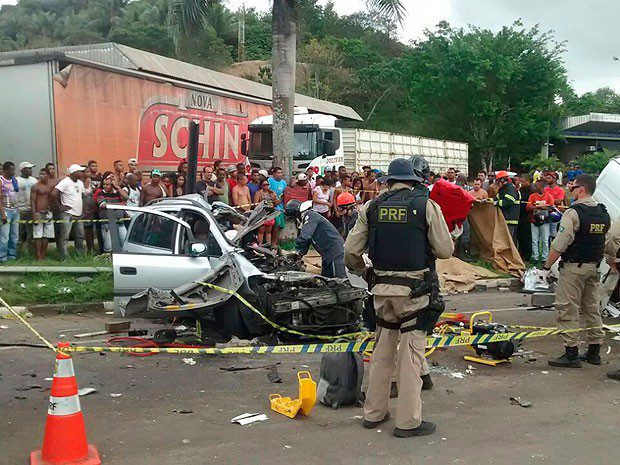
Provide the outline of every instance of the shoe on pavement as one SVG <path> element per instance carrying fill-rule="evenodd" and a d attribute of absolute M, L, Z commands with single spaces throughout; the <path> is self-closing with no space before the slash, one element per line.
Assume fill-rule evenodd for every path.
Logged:
<path fill-rule="evenodd" d="M 410 437 L 430 435 L 436 431 L 436 424 L 432 422 L 428 421 L 423 421 L 417 428 L 411 429 L 401 429 L 396 427 L 393 433 L 395 437 L 404 438 Z"/>
<path fill-rule="evenodd" d="M 577 347 L 565 347 L 565 354 L 554 360 L 547 361 L 549 366 L 567 368 L 581 368 L 581 362 L 579 358 L 578 349 Z"/>
<path fill-rule="evenodd" d="M 600 348 L 600 344 L 590 344 L 587 350 L 583 355 L 579 355 L 579 359 L 587 362 L 594 365 L 601 365 Z"/>
<path fill-rule="evenodd" d="M 367 429 L 373 429 L 377 427 L 383 423 L 389 420 L 390 416 L 389 411 L 382 420 L 376 421 L 372 421 L 364 419 L 362 423 L 362 426 Z"/>
<path fill-rule="evenodd" d="M 607 373 L 607 377 L 611 379 L 618 380 L 620 381 L 620 369 L 618 370 L 612 371 Z"/>

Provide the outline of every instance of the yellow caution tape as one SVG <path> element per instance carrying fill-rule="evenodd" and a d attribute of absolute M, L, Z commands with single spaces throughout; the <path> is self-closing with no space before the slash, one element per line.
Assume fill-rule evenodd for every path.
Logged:
<path fill-rule="evenodd" d="M 362 353 L 374 349 L 375 341 L 368 338 L 360 341 L 287 345 L 269 346 L 256 346 L 221 348 L 145 348 L 123 347 L 96 347 L 72 346 L 62 350 L 66 352 L 105 352 L 128 353 L 161 353 L 185 355 L 214 355 L 237 354 L 291 354 L 314 353 L 336 353 L 349 352 Z M 476 345 L 507 341 L 519 341 L 567 333 L 585 331 L 592 328 L 561 330 L 553 328 L 544 330 L 491 334 L 476 334 L 432 336 L 427 337 L 426 347 L 430 349 Z M 620 328 L 620 324 L 602 326 L 611 329 Z"/>
<path fill-rule="evenodd" d="M 110 221 L 107 219 L 87 219 L 65 220 L 44 219 L 42 220 L 18 220 L 17 223 L 22 224 L 52 223 L 105 223 Z M 121 218 L 117 220 L 118 223 L 126 221 L 131 220 L 131 218 Z"/>
<path fill-rule="evenodd" d="M 0 303 L 7 308 L 9 312 L 10 312 L 21 322 L 30 330 L 49 348 L 54 351 L 56 351 L 56 348 L 36 330 L 16 311 L 0 296 Z"/>

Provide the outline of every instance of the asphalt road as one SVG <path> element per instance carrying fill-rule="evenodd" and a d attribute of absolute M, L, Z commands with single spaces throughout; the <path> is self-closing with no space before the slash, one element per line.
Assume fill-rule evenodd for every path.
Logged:
<path fill-rule="evenodd" d="M 196 365 L 187 365 L 177 356 L 158 355 L 144 358 L 117 355 L 81 354 L 73 357 L 79 386 L 97 388 L 99 392 L 81 398 L 89 440 L 97 446 L 104 464 L 291 464 L 500 464 L 617 464 L 620 433 L 620 383 L 606 378 L 606 371 L 620 367 L 620 342 L 606 339 L 603 367 L 585 366 L 581 369 L 564 370 L 547 367 L 546 360 L 561 353 L 561 343 L 558 337 L 527 341 L 523 348 L 532 353 L 495 368 L 475 364 L 473 374 L 466 374 L 465 348 L 438 351 L 432 355 L 434 390 L 423 393 L 425 417 L 439 424 L 436 434 L 424 438 L 397 439 L 392 436 L 393 421 L 375 430 L 361 429 L 361 408 L 343 408 L 336 410 L 317 405 L 309 417 L 291 420 L 268 409 L 268 394 L 296 395 L 295 372 L 306 368 L 318 379 L 320 355 L 195 357 Z M 46 413 L 53 362 L 53 354 L 47 350 L 31 348 L 0 348 L 0 464 L 28 464 L 29 453 L 41 445 Z M 109 315 L 88 313 L 81 315 L 36 316 L 28 320 L 52 340 L 80 332 L 100 330 Z M 491 292 L 450 297 L 448 307 L 461 311 L 514 307 L 528 301 L 522 294 Z M 514 310 L 495 313 L 497 321 L 522 324 L 554 325 L 553 312 Z M 15 320 L 0 320 L 8 329 L 0 330 L 1 342 L 37 342 Z M 258 366 L 276 362 L 283 384 L 270 384 L 266 368 L 234 372 L 221 371 L 219 367 L 251 365 Z M 244 427 L 230 423 L 230 419 L 244 412 L 265 412 L 269 420 Z M 509 397 L 518 397 L 533 404 L 529 409 L 512 404 Z M 465 374 L 464 379 L 453 377 L 456 372 Z"/>

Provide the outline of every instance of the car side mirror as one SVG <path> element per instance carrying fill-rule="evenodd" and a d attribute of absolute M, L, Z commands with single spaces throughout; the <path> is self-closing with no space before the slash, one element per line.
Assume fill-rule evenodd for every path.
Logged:
<path fill-rule="evenodd" d="M 198 257 L 204 255 L 207 250 L 207 245 L 201 242 L 195 242 L 190 244 L 190 256 L 194 257 Z"/>

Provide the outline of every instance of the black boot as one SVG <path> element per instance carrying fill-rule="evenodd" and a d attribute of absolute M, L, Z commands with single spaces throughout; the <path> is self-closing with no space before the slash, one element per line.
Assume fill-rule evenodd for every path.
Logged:
<path fill-rule="evenodd" d="M 600 348 L 600 344 L 590 344 L 587 350 L 584 354 L 579 356 L 579 360 L 586 361 L 591 364 L 596 365 L 601 365 Z"/>
<path fill-rule="evenodd" d="M 422 382 L 423 382 L 422 386 L 422 390 L 431 390 L 434 385 L 429 373 L 421 376 Z"/>
<path fill-rule="evenodd" d="M 395 437 L 403 438 L 429 435 L 435 432 L 436 428 L 436 424 L 432 422 L 428 421 L 423 421 L 417 428 L 411 429 L 405 429 L 395 428 L 393 433 Z"/>
<path fill-rule="evenodd" d="M 362 423 L 362 426 L 367 429 L 373 429 L 377 427 L 385 422 L 389 420 L 390 416 L 389 410 L 383 419 L 378 421 L 372 421 L 364 419 Z"/>
<path fill-rule="evenodd" d="M 558 358 L 557 359 L 548 361 L 549 365 L 554 367 L 573 368 L 581 368 L 581 362 L 579 358 L 578 349 L 577 347 L 565 347 L 565 354 Z"/>
<path fill-rule="evenodd" d="M 612 371 L 607 373 L 607 377 L 611 379 L 618 380 L 620 381 L 620 369 L 618 370 Z"/>

